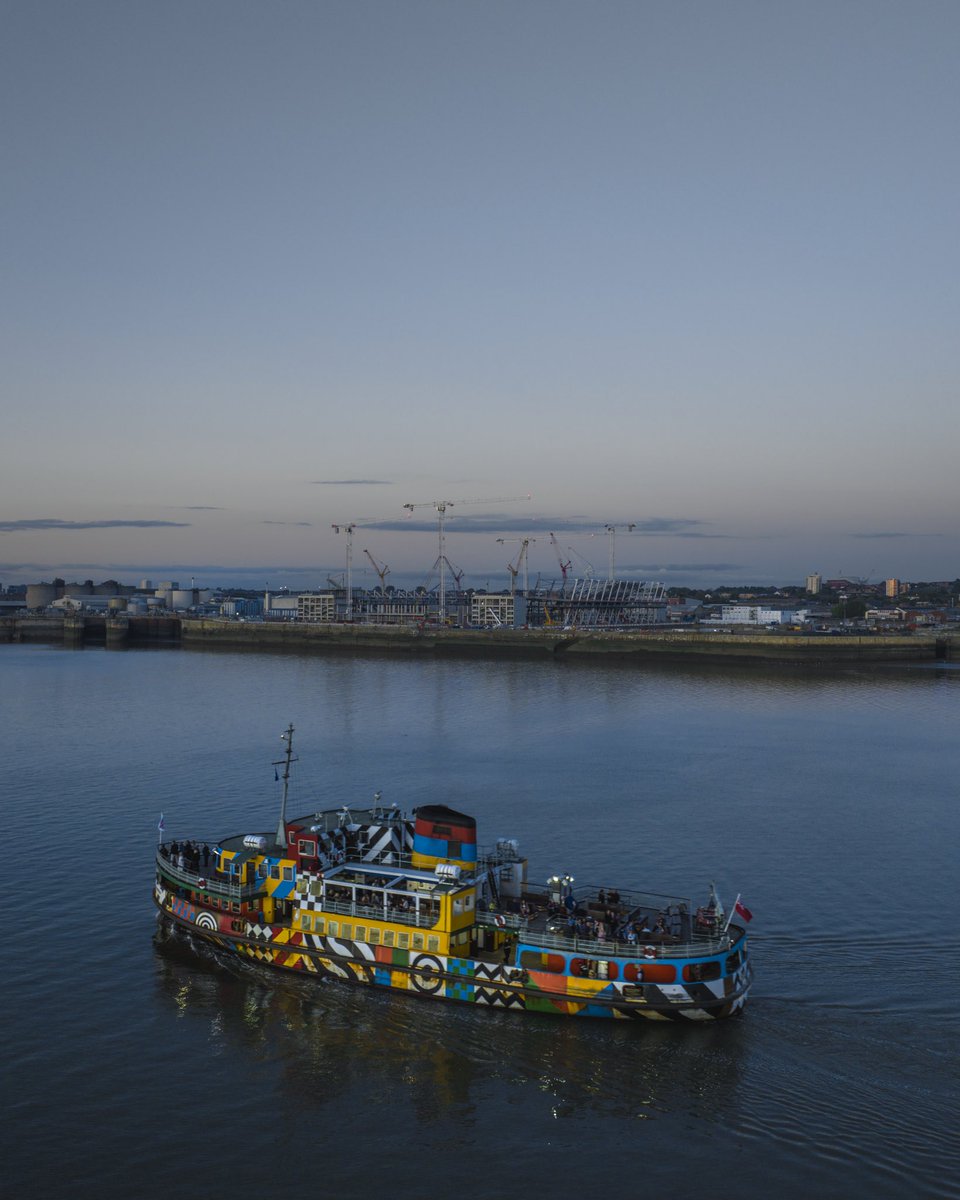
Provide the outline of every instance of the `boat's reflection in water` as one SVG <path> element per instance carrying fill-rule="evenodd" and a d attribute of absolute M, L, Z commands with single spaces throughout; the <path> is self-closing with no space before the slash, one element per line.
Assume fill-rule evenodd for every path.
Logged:
<path fill-rule="evenodd" d="M 495 1099 L 530 1099 L 535 1091 L 554 1117 L 572 1116 L 585 1107 L 593 1113 L 642 1121 L 671 1113 L 710 1119 L 736 1102 L 749 1018 L 694 1026 L 647 1022 L 599 1022 L 475 1009 L 468 1005 L 397 996 L 351 985 L 298 979 L 217 955 L 206 946 L 160 927 L 156 941 L 157 982 L 161 994 L 186 1020 L 207 1022 L 212 1068 L 220 1058 L 226 1074 L 256 1072 L 261 1088 L 267 1082 L 262 1073 L 279 1070 L 273 1082 L 278 1092 L 318 1112 L 349 1097 L 367 1109 L 402 1104 L 422 1123 L 452 1115 L 465 1119 L 478 1104 Z"/>

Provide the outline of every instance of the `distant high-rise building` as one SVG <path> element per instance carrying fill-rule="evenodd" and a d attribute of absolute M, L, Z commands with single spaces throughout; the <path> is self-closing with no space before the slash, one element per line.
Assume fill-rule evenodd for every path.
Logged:
<path fill-rule="evenodd" d="M 814 573 L 806 576 L 806 592 L 810 594 L 817 594 L 821 591 L 822 585 L 822 576 L 818 573 Z"/>
<path fill-rule="evenodd" d="M 891 578 L 884 581 L 884 588 L 885 596 L 892 599 L 897 598 L 900 593 L 900 580 L 895 578 Z"/>

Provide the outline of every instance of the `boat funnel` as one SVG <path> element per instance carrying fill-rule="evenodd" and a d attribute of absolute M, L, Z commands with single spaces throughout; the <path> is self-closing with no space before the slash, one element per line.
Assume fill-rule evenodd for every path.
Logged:
<path fill-rule="evenodd" d="M 417 808 L 414 833 L 412 864 L 415 868 L 433 870 L 439 863 L 451 863 L 459 865 L 466 870 L 473 871 L 477 863 L 476 819 L 441 805 L 428 805 Z"/>

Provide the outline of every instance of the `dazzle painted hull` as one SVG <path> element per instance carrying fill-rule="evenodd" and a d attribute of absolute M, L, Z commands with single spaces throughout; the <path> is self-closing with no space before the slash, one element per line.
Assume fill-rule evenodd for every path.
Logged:
<path fill-rule="evenodd" d="M 737 1015 L 746 1004 L 752 969 L 745 957 L 734 973 L 707 982 L 691 981 L 633 984 L 617 979 L 594 979 L 571 975 L 565 970 L 540 971 L 481 959 L 399 949 L 299 931 L 283 925 L 265 925 L 216 916 L 177 897 L 158 884 L 154 897 L 161 914 L 179 929 L 247 962 L 324 980 L 359 984 L 435 1000 L 446 1000 L 520 1012 L 616 1019 L 707 1021 Z M 525 955 L 543 955 L 541 946 L 519 944 L 515 961 L 522 962 Z M 681 979 L 687 960 L 673 964 L 668 958 L 659 960 L 662 967 L 674 965 Z M 242 932 L 230 926 L 243 924 Z"/>

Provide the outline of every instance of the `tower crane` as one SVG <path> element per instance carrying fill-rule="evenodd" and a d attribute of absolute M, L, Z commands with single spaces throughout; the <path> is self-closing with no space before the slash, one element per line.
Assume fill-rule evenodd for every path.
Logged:
<path fill-rule="evenodd" d="M 552 531 L 549 536 L 557 558 L 562 575 L 562 588 L 565 590 L 569 568 L 572 564 L 572 560 L 568 560 L 564 562 L 560 549 L 559 543 L 554 533 Z"/>
<path fill-rule="evenodd" d="M 380 586 L 381 594 L 385 596 L 385 578 L 390 572 L 390 567 L 386 564 L 379 564 L 367 548 L 362 552 L 367 556 L 380 580 Z"/>
<path fill-rule="evenodd" d="M 445 595 L 446 571 L 449 569 L 453 575 L 453 569 L 445 553 L 444 529 L 447 509 L 457 506 L 528 501 L 532 498 L 529 493 L 520 497 L 504 497 L 477 499 L 443 500 L 404 504 L 403 506 L 412 516 L 414 509 L 427 507 L 435 509 L 438 515 L 438 555 L 433 569 L 439 571 L 439 615 L 441 624 L 445 618 L 446 593 Z"/>
<path fill-rule="evenodd" d="M 511 596 L 515 595 L 516 580 L 522 565 L 524 575 L 523 584 L 523 595 L 526 596 L 529 590 L 528 579 L 528 548 L 531 543 L 536 541 L 536 538 L 498 538 L 497 542 L 501 544 L 518 541 L 522 543 L 517 558 L 516 566 L 508 562 L 507 567 L 511 577 Z"/>
<path fill-rule="evenodd" d="M 629 523 L 624 525 L 606 524 L 604 527 L 608 535 L 609 547 L 609 560 L 608 581 L 611 582 L 615 579 L 615 541 L 617 528 L 624 529 L 629 532 L 636 528 L 636 523 Z"/>
<path fill-rule="evenodd" d="M 353 609 L 352 586 L 353 535 L 356 528 L 362 526 L 380 524 L 393 518 L 362 518 L 348 523 L 332 523 L 331 528 L 338 534 L 343 532 L 346 536 L 346 589 L 345 616 L 348 621 L 352 619 Z"/>

